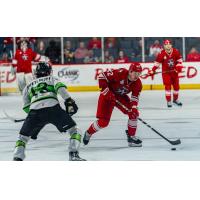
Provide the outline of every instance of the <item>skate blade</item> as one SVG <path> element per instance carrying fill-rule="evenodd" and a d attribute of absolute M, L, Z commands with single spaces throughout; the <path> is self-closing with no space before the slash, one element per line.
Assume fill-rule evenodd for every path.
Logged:
<path fill-rule="evenodd" d="M 23 161 L 21 158 L 15 157 L 14 156 L 13 161 Z"/>
<path fill-rule="evenodd" d="M 71 161 L 88 161 L 85 159 L 70 159 L 72 160 L 68 160 Z"/>
<path fill-rule="evenodd" d="M 131 147 L 142 147 L 142 144 L 138 144 L 128 143 L 128 146 Z"/>
<path fill-rule="evenodd" d="M 83 141 L 84 146 L 85 145 L 88 145 L 90 143 L 88 142 L 90 141 L 86 142 Z"/>
<path fill-rule="evenodd" d="M 178 105 L 175 103 L 172 104 L 177 107 L 182 107 L 182 105 Z"/>

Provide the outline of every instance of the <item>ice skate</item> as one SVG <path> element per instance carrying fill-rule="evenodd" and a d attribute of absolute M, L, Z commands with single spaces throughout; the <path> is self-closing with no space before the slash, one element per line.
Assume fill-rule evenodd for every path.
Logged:
<path fill-rule="evenodd" d="M 77 150 L 76 152 L 69 152 L 69 161 L 86 161 L 86 160 L 80 157 L 79 158 L 79 154 Z"/>
<path fill-rule="evenodd" d="M 19 141 L 16 142 L 16 146 L 14 152 L 13 161 L 23 161 L 25 158 L 25 143 L 24 142 L 19 140 Z"/>
<path fill-rule="evenodd" d="M 128 135 L 128 131 L 126 130 L 128 145 L 130 147 L 142 147 L 142 140 L 135 136 L 130 136 Z"/>
<path fill-rule="evenodd" d="M 88 144 L 91 137 L 91 135 L 86 131 L 84 135 L 83 140 L 84 145 L 87 145 Z"/>
<path fill-rule="evenodd" d="M 168 101 L 167 103 L 167 107 L 170 108 L 172 107 L 172 105 L 171 101 Z"/>
<path fill-rule="evenodd" d="M 177 101 L 173 101 L 173 104 L 178 106 L 182 106 L 182 103 L 180 101 L 176 100 Z"/>
<path fill-rule="evenodd" d="M 131 147 L 142 147 L 142 140 L 135 136 L 128 136 L 127 141 L 128 139 L 128 146 Z"/>

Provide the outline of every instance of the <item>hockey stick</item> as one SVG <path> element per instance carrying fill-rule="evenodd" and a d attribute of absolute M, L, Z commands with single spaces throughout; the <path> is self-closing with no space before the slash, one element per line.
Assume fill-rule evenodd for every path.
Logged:
<path fill-rule="evenodd" d="M 147 76 L 152 76 L 158 74 L 163 74 L 175 71 L 176 70 L 168 70 L 166 71 L 162 72 L 164 71 L 156 72 L 152 74 L 147 73 L 147 74 L 140 75 L 140 77 Z"/>
<path fill-rule="evenodd" d="M 25 121 L 25 117 L 24 119 L 16 119 L 13 117 L 7 114 L 7 113 L 4 109 L 3 111 L 4 115 L 10 120 L 11 120 L 11 121 L 16 123 Z"/>
<path fill-rule="evenodd" d="M 138 120 L 142 122 L 144 124 L 149 128 L 159 135 L 161 137 L 171 144 L 174 145 L 176 145 L 181 144 L 181 140 L 180 139 L 174 140 L 170 140 L 163 135 L 152 127 L 146 122 L 140 118 L 138 116 Z"/>
<path fill-rule="evenodd" d="M 139 122 L 140 121 L 153 131 L 159 135 L 161 137 L 168 142 L 173 145 L 176 145 L 181 144 L 181 140 L 180 139 L 174 140 L 170 140 L 163 135 L 152 127 L 147 123 L 145 121 L 138 117 Z M 120 102 L 117 100 L 116 99 L 116 103 L 117 103 L 121 106 L 128 111 L 130 110 Z"/>
<path fill-rule="evenodd" d="M 26 118 L 17 119 L 9 115 L 8 114 L 4 109 L 3 112 L 7 119 L 9 119 L 11 121 L 16 123 L 25 121 Z M 77 118 L 75 115 L 73 118 Z M 79 117 L 78 116 L 78 118 L 79 118 Z"/>

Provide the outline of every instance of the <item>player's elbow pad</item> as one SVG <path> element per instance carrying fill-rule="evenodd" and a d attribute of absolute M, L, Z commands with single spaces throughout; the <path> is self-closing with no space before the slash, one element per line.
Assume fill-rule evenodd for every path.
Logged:
<path fill-rule="evenodd" d="M 25 106 L 23 108 L 24 112 L 26 112 L 28 114 L 30 111 L 30 105 Z"/>
<path fill-rule="evenodd" d="M 99 76 L 98 80 L 99 84 L 99 88 L 104 88 L 108 87 L 108 83 L 106 79 L 104 77 L 100 78 Z"/>

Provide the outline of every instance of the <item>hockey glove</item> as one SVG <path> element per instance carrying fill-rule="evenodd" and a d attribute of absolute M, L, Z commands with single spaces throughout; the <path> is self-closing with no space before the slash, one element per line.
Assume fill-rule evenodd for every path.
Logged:
<path fill-rule="evenodd" d="M 129 114 L 129 118 L 134 118 L 132 117 L 137 118 L 139 116 L 139 112 L 137 108 L 138 107 L 134 107 L 130 110 L 132 111 L 129 111 L 128 116 Z"/>
<path fill-rule="evenodd" d="M 152 76 L 153 76 L 158 68 L 157 66 L 153 66 L 152 70 L 150 70 L 149 75 Z"/>
<path fill-rule="evenodd" d="M 77 114 L 78 108 L 78 107 L 75 102 L 72 98 L 68 98 L 67 100 L 66 98 L 64 105 L 65 103 L 66 111 L 70 116 L 71 116 L 75 114 L 76 112 Z"/>
<path fill-rule="evenodd" d="M 182 66 L 178 65 L 175 66 L 175 71 L 178 73 L 182 72 Z"/>

